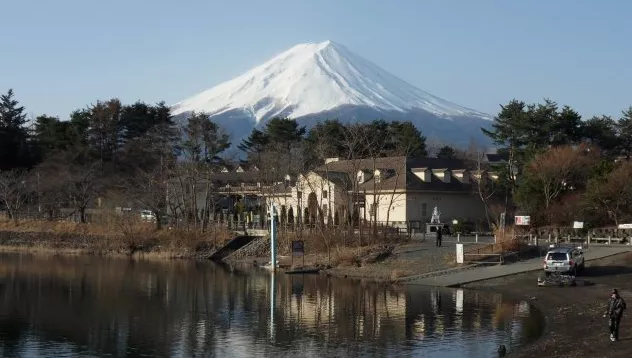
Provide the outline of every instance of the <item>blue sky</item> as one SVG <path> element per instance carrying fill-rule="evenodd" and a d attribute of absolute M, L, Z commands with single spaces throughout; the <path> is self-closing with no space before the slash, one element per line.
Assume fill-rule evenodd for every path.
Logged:
<path fill-rule="evenodd" d="M 163 100 L 171 104 L 238 75 L 298 43 L 334 40 L 416 86 L 431 93 L 462 105 L 493 114 L 497 113 L 499 105 L 515 98 L 535 103 L 547 97 L 577 109 L 585 116 L 604 113 L 615 115 L 632 104 L 629 85 L 632 81 L 632 27 L 628 18 L 632 11 L 632 2 L 619 0 L 540 0 L 518 1 L 496 0 L 266 0 L 185 0 L 54 0 L 8 0 L 2 2 L 0 28 L 3 38 L 0 48 L 0 93 L 14 87 L 18 98 L 32 116 L 45 113 L 66 118 L 71 111 L 102 99 L 117 97 L 126 102 L 141 100 L 152 102 Z"/>

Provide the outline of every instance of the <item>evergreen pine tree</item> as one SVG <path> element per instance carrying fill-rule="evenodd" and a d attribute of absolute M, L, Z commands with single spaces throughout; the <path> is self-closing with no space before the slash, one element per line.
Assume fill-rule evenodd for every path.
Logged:
<path fill-rule="evenodd" d="M 622 112 L 622 116 L 618 122 L 616 126 L 617 131 L 618 135 L 618 139 L 620 150 L 620 154 L 627 156 L 632 156 L 632 106 L 627 110 Z"/>
<path fill-rule="evenodd" d="M 620 140 L 617 133 L 619 129 L 615 120 L 608 116 L 599 116 L 601 117 L 594 116 L 584 123 L 583 137 L 589 142 L 597 146 L 607 155 L 615 155 L 619 154 Z"/>
<path fill-rule="evenodd" d="M 29 132 L 26 126 L 27 122 L 24 107 L 19 105 L 19 102 L 15 99 L 13 90 L 9 89 L 7 93 L 0 96 L 0 169 L 10 169 L 20 167 L 29 167 L 32 163 L 32 159 L 31 149 L 29 145 Z"/>
<path fill-rule="evenodd" d="M 437 158 L 444 159 L 454 159 L 456 156 L 456 151 L 451 147 L 446 145 L 440 148 L 437 154 Z"/>
<path fill-rule="evenodd" d="M 388 155 L 405 155 L 409 157 L 418 158 L 427 157 L 426 140 L 422 133 L 411 121 L 402 122 L 394 121 L 389 124 L 392 142 L 391 149 L 392 153 Z"/>

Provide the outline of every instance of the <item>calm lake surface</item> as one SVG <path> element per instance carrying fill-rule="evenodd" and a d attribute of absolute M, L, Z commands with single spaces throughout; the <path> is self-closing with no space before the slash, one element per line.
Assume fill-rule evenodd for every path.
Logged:
<path fill-rule="evenodd" d="M 0 254 L 0 356 L 5 357 L 369 357 L 495 357 L 498 344 L 505 344 L 510 351 L 538 338 L 544 328 L 541 314 L 526 303 L 507 300 L 498 294 L 457 289 L 441 290 L 419 287 L 393 287 L 314 275 L 298 276 L 272 273 L 256 269 L 232 269 L 209 262 L 159 262 L 85 257 Z"/>

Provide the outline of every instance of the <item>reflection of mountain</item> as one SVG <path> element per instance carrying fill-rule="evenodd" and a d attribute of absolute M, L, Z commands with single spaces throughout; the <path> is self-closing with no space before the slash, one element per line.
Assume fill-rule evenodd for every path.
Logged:
<path fill-rule="evenodd" d="M 496 308 L 500 305 L 515 306 L 502 302 L 501 297 L 464 290 L 462 304 L 455 291 L 431 291 L 419 288 L 403 289 L 314 276 L 276 275 L 274 320 L 270 314 L 270 273 L 256 270 L 247 276 L 209 263 L 172 262 L 162 263 L 123 261 L 90 257 L 39 257 L 3 255 L 0 259 L 0 332 L 2 356 L 21 356 L 27 341 L 29 348 L 47 347 L 43 355 L 59 356 L 61 349 L 75 354 L 127 356 L 190 356 L 211 355 L 222 356 L 317 355 L 326 350 L 328 355 L 384 355 L 431 347 L 436 350 L 454 348 L 442 345 L 437 337 L 459 337 L 460 345 L 470 346 L 479 344 L 475 337 L 483 337 L 494 344 L 506 334 L 493 330 Z M 515 341 L 523 341 L 526 330 L 519 330 L 527 322 L 513 314 L 519 309 L 502 310 L 501 320 Z M 496 347 L 483 345 L 480 354 L 492 352 Z"/>

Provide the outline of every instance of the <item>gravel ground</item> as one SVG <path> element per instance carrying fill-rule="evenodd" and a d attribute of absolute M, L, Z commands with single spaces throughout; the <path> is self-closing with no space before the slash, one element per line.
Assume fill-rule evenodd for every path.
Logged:
<path fill-rule="evenodd" d="M 514 353 L 513 357 L 632 357 L 632 314 L 629 308 L 624 314 L 621 325 L 619 342 L 610 342 L 607 321 L 602 316 L 611 288 L 618 288 L 628 307 L 632 307 L 632 253 L 627 253 L 587 263 L 586 272 L 579 278 L 577 287 L 537 287 L 537 277 L 542 273 L 536 272 L 479 282 L 464 286 L 471 288 L 492 290 L 521 299 L 526 299 L 542 311 L 546 318 L 547 327 L 544 335 L 540 340 L 518 352 Z"/>
<path fill-rule="evenodd" d="M 446 243 L 441 247 L 436 247 L 434 242 L 417 242 L 396 246 L 391 256 L 384 260 L 373 264 L 366 264 L 359 267 L 351 263 L 336 265 L 336 252 L 332 253 L 331 261 L 326 254 L 310 254 L 305 257 L 305 266 L 325 266 L 329 263 L 336 267 L 327 270 L 328 274 L 336 276 L 368 279 L 382 281 L 393 281 L 408 276 L 414 276 L 435 271 L 443 270 L 455 267 L 455 248 L 454 243 Z M 236 264 L 252 264 L 254 260 L 258 263 L 269 262 L 269 250 L 266 246 L 267 242 L 261 240 L 230 257 L 227 260 Z M 278 260 L 281 265 L 290 265 L 292 261 L 289 256 L 279 256 Z M 303 261 L 301 257 L 294 257 L 294 265 L 301 265 Z M 466 244 L 470 247 L 476 244 Z"/>
<path fill-rule="evenodd" d="M 393 255 L 384 261 L 373 264 L 360 267 L 339 267 L 328 270 L 331 275 L 359 278 L 365 278 L 379 280 L 396 280 L 404 277 L 419 275 L 435 271 L 439 271 L 455 267 L 455 248 L 454 244 L 446 244 L 441 247 L 436 247 L 433 242 L 423 242 L 397 246 L 393 252 Z"/>

